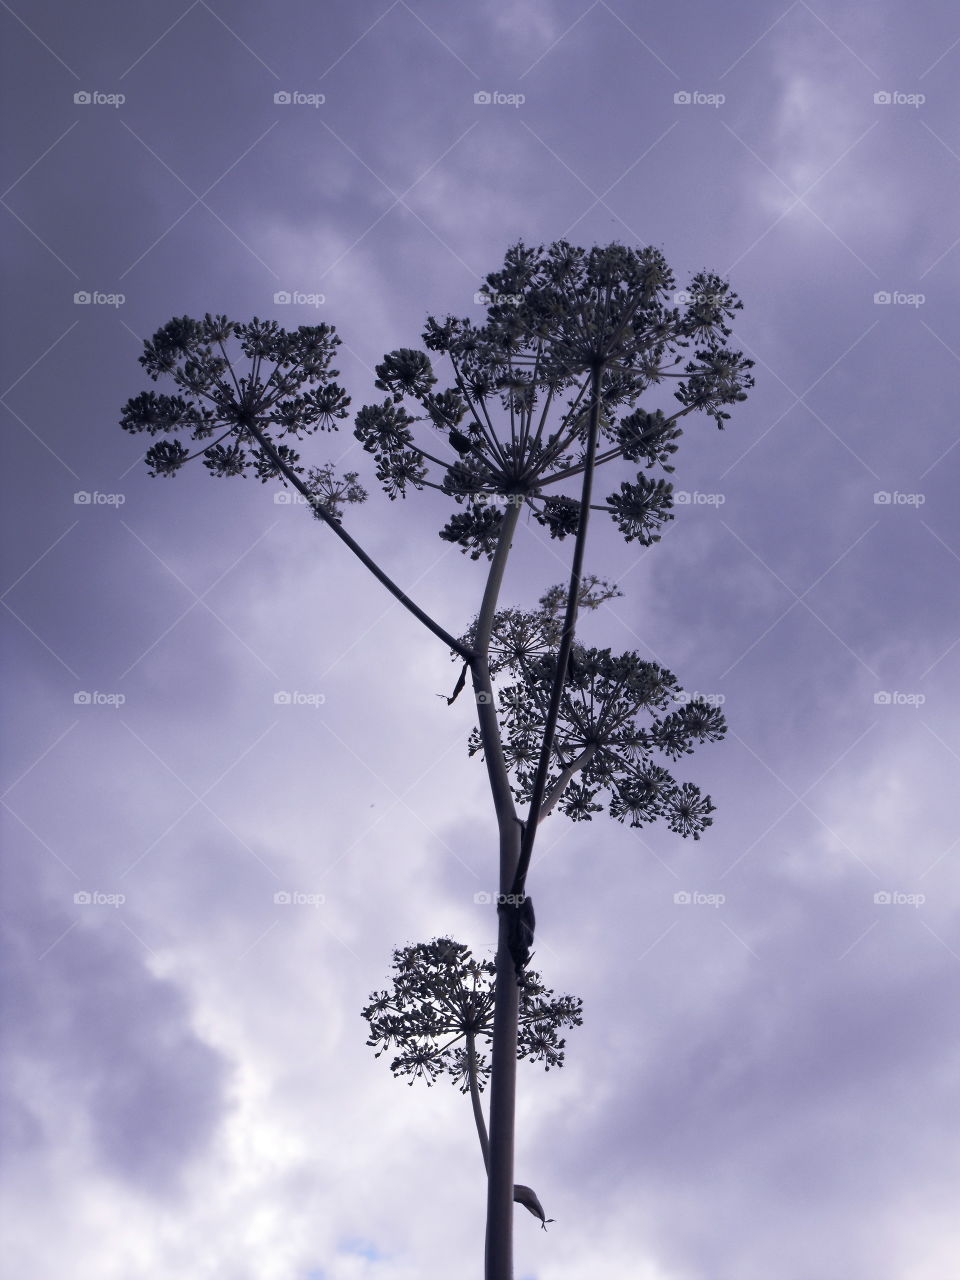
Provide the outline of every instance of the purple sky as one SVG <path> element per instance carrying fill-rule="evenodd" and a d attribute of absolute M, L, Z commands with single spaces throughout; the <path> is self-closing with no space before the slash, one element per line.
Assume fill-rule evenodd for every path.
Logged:
<path fill-rule="evenodd" d="M 214 481 L 197 465 L 172 482 L 147 478 L 142 439 L 119 431 L 120 406 L 150 385 L 137 364 L 142 341 L 175 314 L 336 324 L 342 377 L 357 407 L 377 398 L 371 368 L 388 349 L 417 344 L 426 313 L 483 316 L 472 295 L 515 240 L 661 247 L 682 284 L 704 267 L 728 277 L 745 302 L 734 342 L 756 361 L 757 387 L 722 434 L 700 417 L 684 432 L 675 487 L 692 496 L 657 547 L 637 551 L 598 522 L 586 568 L 618 580 L 625 594 L 586 623 L 591 640 L 661 660 L 691 689 L 724 697 L 730 734 L 677 767 L 714 796 L 715 824 L 696 845 L 665 830 L 549 819 L 528 882 L 538 917 L 536 968 L 586 1005 L 562 1073 L 520 1067 L 517 1171 L 557 1221 L 545 1235 L 518 1213 L 517 1280 L 946 1280 L 956 1274 L 960 1096 L 958 850 L 957 378 L 960 361 L 960 16 L 953 4 L 589 3 L 581 0 L 171 3 L 19 3 L 0 7 L 5 49 L 3 393 L 5 464 L 4 1040 L 5 1256 L 22 1280 L 417 1280 L 426 1275 L 481 1276 L 483 1171 L 468 1104 L 449 1084 L 406 1089 L 367 1048 L 359 1009 L 388 976 L 392 947 L 447 932 L 489 956 L 495 916 L 473 896 L 495 886 L 496 835 L 483 767 L 465 754 L 473 704 L 441 702 L 457 675 L 450 658 L 316 521 L 254 481 Z M 459 634 L 474 615 L 484 570 L 437 537 L 442 505 L 425 495 L 389 504 L 347 423 L 304 447 L 305 460 L 360 468 L 372 497 L 346 519 L 353 534 L 442 623 Z M 525 605 L 564 575 L 570 550 L 525 522 L 505 599 Z M 324 297 L 318 305 L 276 305 L 279 290 Z M 315 705 L 275 705 L 276 691 L 316 694 Z M 521 103 L 474 103 L 476 92 L 524 96 Z M 281 890 L 323 901 L 277 906 Z M 325 98 L 276 104 L 277 92 Z"/>

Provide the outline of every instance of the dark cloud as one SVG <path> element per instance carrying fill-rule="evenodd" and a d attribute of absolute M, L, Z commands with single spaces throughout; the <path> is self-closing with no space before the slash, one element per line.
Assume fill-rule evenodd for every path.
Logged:
<path fill-rule="evenodd" d="M 146 948 L 120 922 L 126 905 L 70 904 L 69 909 L 55 901 L 34 872 L 24 865 L 7 868 L 2 967 L 6 999 L 4 1045 L 9 1067 L 5 1077 L 7 1127 L 16 1148 L 53 1158 L 66 1133 L 86 1140 L 97 1166 L 132 1187 L 155 1196 L 176 1194 L 193 1163 L 209 1149 L 229 1111 L 226 1090 L 231 1076 L 228 1060 L 194 1031 L 189 1002 L 180 985 L 150 973 Z M 135 916 L 128 926 L 135 931 L 141 923 Z"/>
<path fill-rule="evenodd" d="M 550 984 L 586 1000 L 563 1073 L 523 1077 L 520 1159 L 558 1226 L 518 1240 L 518 1273 L 558 1280 L 642 1256 L 686 1279 L 942 1280 L 949 1270 L 956 1046 L 950 1011 L 958 959 L 953 783 L 960 747 L 950 714 L 957 692 L 956 362 L 956 23 L 952 5 L 833 4 L 638 7 L 534 0 L 513 4 L 275 4 L 65 5 L 52 1 L 4 10 L 6 147 L 2 396 L 6 703 L 6 1095 L 2 1125 L 16 1186 L 44 1186 L 57 1156 L 60 1230 L 42 1241 L 25 1200 L 20 1270 L 98 1280 L 190 1274 L 404 1276 L 473 1250 L 480 1192 L 468 1117 L 395 1085 L 365 1055 L 359 1005 L 385 979 L 392 947 L 450 930 L 484 953 L 494 925 L 473 894 L 492 889 L 495 842 L 482 763 L 464 758 L 469 706 L 444 704 L 458 670 L 318 524 L 253 480 L 148 479 L 140 440 L 119 431 L 120 406 L 149 385 L 137 363 L 143 338 L 182 313 L 335 324 L 344 340 L 336 361 L 356 407 L 378 398 L 371 369 L 389 348 L 416 344 L 426 312 L 480 315 L 472 295 L 513 239 L 659 245 L 683 284 L 701 267 L 727 274 L 745 302 L 736 337 L 756 363 L 757 387 L 721 434 L 707 421 L 686 429 L 674 481 L 689 497 L 659 545 L 639 552 L 598 521 L 587 568 L 617 578 L 626 593 L 586 623 L 593 642 L 656 657 L 690 689 L 724 696 L 731 736 L 677 766 L 714 795 L 717 821 L 695 849 L 665 831 L 547 821 L 530 876 L 538 914 L 537 962 Z M 372 496 L 347 525 L 397 579 L 456 633 L 474 616 L 484 571 L 435 536 L 450 512 L 431 494 L 388 503 L 347 423 L 304 447 L 305 460 L 360 470 Z M 526 604 L 567 573 L 565 547 L 522 525 L 506 595 Z M 131 1214 L 129 1193 L 174 1197 L 188 1175 L 204 1188 L 177 1248 Z M 81 1250 L 91 1213 L 129 1222 L 137 1259 L 112 1242 Z M 726 894 L 722 908 L 674 904 L 678 890 Z M 74 905 L 74 892 L 126 893 L 123 907 Z M 278 889 L 325 897 L 303 910 L 273 903 Z M 920 907 L 874 903 L 876 891 L 926 894 Z M 324 295 L 318 306 L 274 303 L 278 289 Z M 283 689 L 324 696 L 314 707 L 276 704 Z M 525 96 L 521 106 L 474 102 L 477 91 Z M 325 95 L 322 105 L 274 102 L 276 92 Z M 572 1238 L 588 1220 L 592 1251 L 581 1263 Z M 80 691 L 124 698 L 120 706 L 74 702 Z M 338 1246 L 368 1240 L 377 1264 Z M 81 90 L 126 101 L 73 103 Z M 74 303 L 78 291 L 125 299 Z"/>

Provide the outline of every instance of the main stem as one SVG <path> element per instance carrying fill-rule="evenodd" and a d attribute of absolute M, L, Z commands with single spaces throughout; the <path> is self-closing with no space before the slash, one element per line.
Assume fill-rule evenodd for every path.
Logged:
<path fill-rule="evenodd" d="M 512 1280 L 514 1117 L 515 1112 L 519 993 L 513 961 L 509 951 L 505 916 L 498 911 L 498 938 L 492 1055 L 485 1269 L 486 1280 Z M 502 748 L 488 664 L 489 645 L 499 592 L 523 503 L 513 500 L 505 512 L 480 609 L 475 636 L 475 652 L 470 660 L 482 745 L 499 829 L 499 893 L 508 894 L 519 859 L 521 824 L 517 816 Z"/>
<path fill-rule="evenodd" d="M 481 734 L 497 810 L 500 839 L 500 895 L 521 894 L 545 795 L 554 732 L 575 628 L 591 490 L 599 427 L 602 366 L 594 367 L 591 379 L 592 400 L 581 504 L 581 516 L 575 545 L 565 620 L 539 767 L 526 828 L 516 816 L 503 759 L 495 712 L 489 692 L 487 653 L 498 585 L 490 593 L 498 558 L 510 549 L 504 547 L 505 519 L 477 629 L 473 680 L 479 691 L 478 673 L 486 677 L 487 700 L 478 698 Z M 516 968 L 509 946 L 507 913 L 499 912 L 491 1083 L 485 1280 L 513 1280 L 513 1169 L 515 1134 L 516 1079 L 519 997 Z M 498 792 L 507 794 L 510 803 L 498 803 Z M 517 506 L 510 537 L 520 512 Z"/>
<path fill-rule="evenodd" d="M 507 915 L 498 912 L 499 924 L 490 1093 L 490 1140 L 485 1258 L 485 1280 L 513 1280 L 513 1209 L 516 1079 L 519 1004 L 519 991 L 515 966 L 509 949 Z M 509 892 L 520 851 L 520 826 L 515 822 L 509 830 L 501 830 L 501 894 Z"/>

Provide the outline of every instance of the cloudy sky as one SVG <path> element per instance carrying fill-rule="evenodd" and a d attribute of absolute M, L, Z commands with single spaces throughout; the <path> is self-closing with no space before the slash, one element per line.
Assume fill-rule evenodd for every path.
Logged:
<path fill-rule="evenodd" d="M 557 1221 L 546 1234 L 517 1214 L 517 1280 L 948 1280 L 958 1257 L 960 897 L 957 822 L 960 534 L 956 513 L 960 150 L 960 16 L 946 0 L 796 3 L 371 0 L 334 3 L 159 0 L 149 5 L 4 1 L 3 322 L 5 729 L 3 1232 L 11 1276 L 105 1280 L 406 1280 L 481 1276 L 484 1182 L 467 1101 L 449 1085 L 405 1087 L 367 1047 L 359 1009 L 388 976 L 392 948 L 446 932 L 491 955 L 496 838 L 483 767 L 465 755 L 472 705 L 442 702 L 457 673 L 448 655 L 307 512 L 253 481 L 147 477 L 141 439 L 120 432 L 120 406 L 149 385 L 137 362 L 143 340 L 176 314 L 335 324 L 343 340 L 337 364 L 356 407 L 375 399 L 372 367 L 388 349 L 416 344 L 427 313 L 483 316 L 473 294 L 512 242 L 657 245 L 683 282 L 701 268 L 727 276 L 744 300 L 734 342 L 756 361 L 757 387 L 723 432 L 699 418 L 685 432 L 675 485 L 687 498 L 660 544 L 645 552 L 598 529 L 586 567 L 618 581 L 625 595 L 588 620 L 591 639 L 666 664 L 689 689 L 723 698 L 730 733 L 677 768 L 714 796 L 715 824 L 697 845 L 659 829 L 546 822 L 528 883 L 538 907 L 537 965 L 552 987 L 585 1000 L 562 1073 L 520 1067 L 517 1171 Z M 446 513 L 427 496 L 388 503 L 347 423 L 305 447 L 305 459 L 361 469 L 372 497 L 347 517 L 350 531 L 447 628 L 460 633 L 474 614 L 485 570 L 436 537 Z M 568 548 L 524 523 L 505 597 L 525 605 L 564 575 Z"/>

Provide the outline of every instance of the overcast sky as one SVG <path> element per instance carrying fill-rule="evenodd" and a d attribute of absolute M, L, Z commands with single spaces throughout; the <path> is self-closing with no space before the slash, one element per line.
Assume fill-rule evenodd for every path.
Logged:
<path fill-rule="evenodd" d="M 136 362 L 144 340 L 175 314 L 334 324 L 343 340 L 337 363 L 356 409 L 376 398 L 372 368 L 389 349 L 417 344 L 426 314 L 484 315 L 473 294 L 512 242 L 657 245 L 683 283 L 703 268 L 727 277 L 744 300 L 733 343 L 756 361 L 757 386 L 721 434 L 707 418 L 688 419 L 674 485 L 688 497 L 658 546 L 637 550 L 597 525 L 586 568 L 618 581 L 624 594 L 587 621 L 591 640 L 663 662 L 691 690 L 723 698 L 730 734 L 676 767 L 714 797 L 715 824 L 696 845 L 661 829 L 548 819 L 528 882 L 538 908 L 537 966 L 552 987 L 585 1000 L 561 1073 L 521 1065 L 516 1170 L 556 1220 L 547 1234 L 518 1212 L 517 1280 L 947 1280 L 956 1273 L 960 1102 L 960 839 L 956 834 L 960 665 L 957 381 L 960 370 L 960 14 L 947 2 L 812 3 L 369 0 L 347 3 L 156 0 L 150 5 L 12 0 L 0 8 L 5 54 L 3 389 L 5 670 L 4 1042 L 5 1254 L 11 1277 L 89 1280 L 411 1280 L 481 1276 L 485 1185 L 468 1102 L 448 1084 L 407 1088 L 367 1046 L 359 1009 L 387 981 L 393 947 L 449 933 L 490 957 L 496 916 L 474 896 L 495 888 L 496 834 L 483 766 L 465 754 L 473 704 L 443 702 L 458 672 L 445 648 L 402 611 L 323 526 L 255 480 L 213 480 L 197 465 L 172 481 L 147 477 L 143 441 L 117 426 L 123 402 L 151 385 Z M 389 503 L 347 422 L 304 447 L 304 459 L 360 469 L 371 496 L 346 525 L 402 586 L 458 635 L 474 615 L 485 569 L 436 536 L 447 510 L 426 495 Z M 570 549 L 522 523 L 505 600 L 526 605 L 565 574 Z"/>

